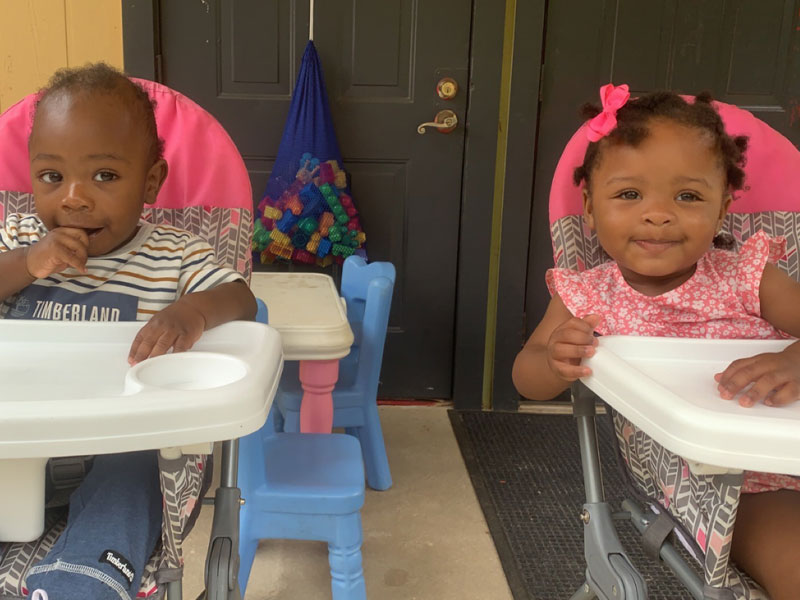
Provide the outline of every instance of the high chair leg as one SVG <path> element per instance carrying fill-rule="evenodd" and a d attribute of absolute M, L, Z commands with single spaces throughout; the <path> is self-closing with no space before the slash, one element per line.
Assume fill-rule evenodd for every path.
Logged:
<path fill-rule="evenodd" d="M 590 599 L 596 596 L 602 600 L 647 600 L 647 589 L 645 581 L 629 560 L 619 540 L 613 521 L 610 507 L 604 498 L 595 423 L 595 395 L 581 383 L 576 383 L 572 387 L 573 413 L 577 421 L 586 499 L 581 516 L 584 526 L 584 551 L 587 564 L 586 573 L 586 583 L 572 598 L 576 600 Z"/>
<path fill-rule="evenodd" d="M 207 600 L 242 600 L 238 582 L 239 520 L 241 493 L 237 486 L 238 478 L 238 456 L 239 440 L 229 440 L 222 443 L 221 479 L 220 485 L 215 494 L 215 507 L 206 566 L 205 580 Z"/>
<path fill-rule="evenodd" d="M 166 587 L 166 600 L 182 600 L 182 580 L 177 581 L 169 582 Z"/>
<path fill-rule="evenodd" d="M 670 541 L 665 540 L 659 549 L 659 556 L 684 585 L 695 600 L 734 600 L 734 594 L 728 590 L 710 588 L 706 590 L 702 579 L 698 576 L 693 568 L 681 555 Z M 650 512 L 645 513 L 636 502 L 627 499 L 622 501 L 622 508 L 630 514 L 630 519 L 635 528 L 643 535 L 649 525 L 656 517 Z"/>
<path fill-rule="evenodd" d="M 596 594 L 592 592 L 591 588 L 588 583 L 584 583 L 571 597 L 570 600 L 594 600 L 597 598 Z"/>

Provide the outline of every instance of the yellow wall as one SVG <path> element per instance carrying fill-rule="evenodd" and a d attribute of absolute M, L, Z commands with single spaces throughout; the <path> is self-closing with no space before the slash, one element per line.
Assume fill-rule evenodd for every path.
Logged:
<path fill-rule="evenodd" d="M 57 68 L 73 67 L 101 60 L 121 69 L 123 65 L 121 1 L 117 0 L 0 0 L 0 112 L 26 95 L 42 87 Z"/>

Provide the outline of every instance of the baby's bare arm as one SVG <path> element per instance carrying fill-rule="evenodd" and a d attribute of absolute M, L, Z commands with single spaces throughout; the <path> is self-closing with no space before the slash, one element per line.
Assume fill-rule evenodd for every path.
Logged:
<path fill-rule="evenodd" d="M 134 340 L 129 353 L 129 363 L 134 364 L 149 357 L 161 355 L 172 349 L 176 352 L 188 350 L 195 344 L 204 331 L 233 320 L 252 320 L 255 316 L 257 309 L 255 298 L 247 285 L 242 280 L 223 284 L 209 290 L 187 294 L 155 315 L 141 329 Z"/>
<path fill-rule="evenodd" d="M 592 316 L 581 319 L 574 318 L 559 297 L 554 295 L 542 320 L 517 356 L 512 371 L 512 378 L 519 393 L 528 399 L 545 400 L 553 398 L 566 389 L 572 381 L 590 374 L 589 368 L 580 365 L 581 359 L 593 355 L 596 342 L 592 332 L 599 318 Z"/>
<path fill-rule="evenodd" d="M 26 266 L 26 259 L 27 247 L 22 247 L 16 249 L 7 251 L 0 254 L 0 301 L 4 300 L 9 297 L 15 294 L 35 281 L 35 279 L 29 272 Z"/>
<path fill-rule="evenodd" d="M 29 246 L 20 247 L 0 254 L 0 300 L 4 300 L 31 284 L 38 278 L 43 278 L 71 267 L 84 272 L 88 249 L 88 238 L 84 230 L 63 227 L 52 230 L 39 241 Z"/>
<path fill-rule="evenodd" d="M 178 302 L 186 302 L 203 314 L 207 330 L 233 320 L 254 320 L 257 310 L 257 306 L 255 298 L 250 289 L 245 282 L 241 280 L 222 284 L 212 289 L 185 295 Z"/>
<path fill-rule="evenodd" d="M 800 397 L 800 342 L 796 342 L 781 352 L 762 354 L 734 361 L 723 371 L 715 375 L 721 397 L 725 399 L 732 399 L 747 389 L 738 399 L 740 405 L 749 407 L 761 401 L 772 406 L 779 406 L 796 402 Z M 800 285 L 774 265 L 766 264 L 759 289 L 761 316 L 777 328 L 795 337 L 800 336 L 800 312 L 796 309 L 800 301 Z"/>

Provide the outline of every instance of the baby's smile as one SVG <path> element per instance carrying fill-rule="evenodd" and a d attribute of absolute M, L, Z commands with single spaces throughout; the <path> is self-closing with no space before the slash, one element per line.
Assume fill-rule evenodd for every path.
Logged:
<path fill-rule="evenodd" d="M 679 243 L 677 240 L 647 239 L 637 239 L 633 241 L 641 248 L 652 253 L 659 253 L 667 250 L 673 247 Z"/>

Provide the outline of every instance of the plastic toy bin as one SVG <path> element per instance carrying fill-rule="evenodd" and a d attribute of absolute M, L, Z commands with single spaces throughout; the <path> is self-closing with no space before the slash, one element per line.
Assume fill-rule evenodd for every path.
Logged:
<path fill-rule="evenodd" d="M 253 432 L 263 425 L 275 394 L 283 363 L 280 335 L 263 323 L 231 322 L 206 332 L 191 351 L 148 359 L 131 368 L 127 361 L 129 348 L 142 323 L 103 323 L 0 320 L 0 379 L 3 391 L 0 401 L 0 541 L 27 541 L 37 538 L 43 531 L 45 466 L 49 457 L 101 454 L 150 449 L 184 449 L 188 452 L 208 451 L 213 441 L 237 438 Z"/>
<path fill-rule="evenodd" d="M 596 394 L 664 447 L 689 460 L 694 471 L 717 472 L 747 470 L 800 475 L 800 402 L 784 407 L 770 407 L 760 403 L 750 408 L 741 407 L 736 400 L 724 400 L 719 396 L 714 374 L 721 372 L 734 360 L 768 352 L 778 352 L 796 340 L 720 340 L 615 336 L 600 337 L 596 354 L 584 363 L 592 369 L 592 375 L 581 380 Z"/>

